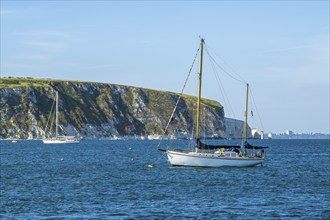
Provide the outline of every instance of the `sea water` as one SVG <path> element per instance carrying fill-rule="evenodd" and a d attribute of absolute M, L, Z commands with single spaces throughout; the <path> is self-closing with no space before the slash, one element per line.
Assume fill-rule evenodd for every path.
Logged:
<path fill-rule="evenodd" d="M 165 219 L 182 219 L 186 218 L 203 219 L 330 219 L 330 140 L 259 140 L 256 144 L 269 146 L 263 166 L 248 168 L 209 168 L 173 167 L 168 163 L 164 154 L 156 150 L 158 141 L 83 141 L 76 145 L 45 145 L 40 141 L 18 141 L 14 144 L 10 141 L 0 141 L 0 175 L 0 219 Z M 175 141 L 171 144 L 179 148 L 183 141 Z M 155 168 L 148 168 L 148 164 L 153 164 Z"/>

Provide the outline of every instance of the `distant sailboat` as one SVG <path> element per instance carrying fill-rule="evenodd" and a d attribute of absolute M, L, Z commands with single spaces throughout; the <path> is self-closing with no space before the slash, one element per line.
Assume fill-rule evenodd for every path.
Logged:
<path fill-rule="evenodd" d="M 265 155 L 264 147 L 251 146 L 247 141 L 247 123 L 248 101 L 249 84 L 246 84 L 246 104 L 244 126 L 243 139 L 242 146 L 216 145 L 208 145 L 201 142 L 199 129 L 200 131 L 201 105 L 202 67 L 204 39 L 201 39 L 200 46 L 200 67 L 198 85 L 197 113 L 196 116 L 196 131 L 195 136 L 196 144 L 194 149 L 188 151 L 186 150 L 167 150 L 158 148 L 158 150 L 165 152 L 171 165 L 176 166 L 212 167 L 221 167 L 225 166 L 236 167 L 251 167 L 263 163 Z M 248 154 L 247 149 L 259 150 L 258 154 Z M 174 109 L 168 124 L 169 125 L 174 113 L 175 109 Z"/>
<path fill-rule="evenodd" d="M 55 129 L 55 137 L 51 138 L 44 138 L 43 141 L 44 144 L 77 144 L 79 143 L 79 139 L 74 136 L 59 136 L 58 133 L 58 102 L 59 100 L 58 95 L 58 91 L 55 92 L 56 97 L 56 101 L 55 118 L 55 124 L 56 122 Z M 50 114 L 50 118 L 51 116 L 53 114 Z"/>

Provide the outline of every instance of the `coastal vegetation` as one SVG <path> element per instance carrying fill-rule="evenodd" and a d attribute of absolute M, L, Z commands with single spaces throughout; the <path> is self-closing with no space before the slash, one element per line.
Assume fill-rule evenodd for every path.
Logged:
<path fill-rule="evenodd" d="M 46 131 L 45 129 L 54 100 L 54 92 L 59 91 L 59 121 L 61 129 L 61 133 L 66 135 L 77 134 L 85 138 L 109 138 L 137 136 L 142 137 L 155 136 L 163 134 L 166 124 L 179 97 L 178 93 L 169 92 L 130 86 L 102 83 L 49 79 L 21 78 L 8 77 L 0 79 L 0 138 L 40 138 L 46 135 L 50 135 L 53 131 Z M 184 94 L 178 105 L 178 110 L 174 115 L 172 123 L 176 126 L 168 131 L 168 135 L 179 136 L 188 136 L 194 125 L 193 121 L 196 97 Z M 222 105 L 214 100 L 202 99 L 202 108 L 205 113 L 204 119 L 207 123 L 206 136 L 219 137 L 223 135 L 224 127 L 223 122 L 224 114 Z"/>

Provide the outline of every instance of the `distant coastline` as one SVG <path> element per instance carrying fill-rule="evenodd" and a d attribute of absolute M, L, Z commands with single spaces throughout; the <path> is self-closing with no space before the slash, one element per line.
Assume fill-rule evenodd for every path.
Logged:
<path fill-rule="evenodd" d="M 323 133 L 319 132 L 315 133 L 312 132 L 308 133 L 296 133 L 290 130 L 286 130 L 285 132 L 281 133 L 272 133 L 271 135 L 273 139 L 330 139 L 330 133 Z"/>
<path fill-rule="evenodd" d="M 289 134 L 285 133 L 281 133 L 279 134 L 273 134 L 273 139 L 330 139 L 330 134 L 318 133 L 291 133 Z"/>
<path fill-rule="evenodd" d="M 39 140 L 46 135 L 45 129 L 49 112 L 52 104 L 54 91 L 59 91 L 61 98 L 59 106 L 60 114 L 60 127 L 64 135 L 77 135 L 86 140 L 159 140 L 171 112 L 171 108 L 176 102 L 178 94 L 172 92 L 105 83 L 85 82 L 61 80 L 8 77 L 0 79 L 0 140 Z M 213 100 L 203 99 L 204 109 L 208 116 L 205 137 L 209 139 L 232 139 L 241 138 L 243 122 L 239 120 L 225 117 L 224 110 L 221 104 Z M 174 116 L 174 123 L 185 125 L 180 130 L 170 130 L 167 139 L 189 139 L 191 135 L 190 130 L 194 125 L 193 120 L 194 96 L 184 95 L 178 106 L 182 111 Z M 289 130 L 284 133 L 268 133 L 269 139 L 330 139 L 330 134 L 318 133 L 295 133 Z M 258 132 L 253 133 L 248 126 L 248 136 L 257 139 L 266 138 L 266 133 L 257 129 L 252 129 Z"/>
<path fill-rule="evenodd" d="M 318 133 L 314 133 L 310 134 L 301 134 L 293 135 L 277 134 L 273 134 L 273 138 L 269 139 L 263 139 L 266 140 L 291 140 L 289 139 L 296 140 L 303 140 L 312 139 L 317 140 L 315 139 L 324 140 L 330 140 L 330 134 Z M 81 140 L 91 140 L 110 141 L 118 141 L 135 140 L 139 140 L 152 141 L 159 140 L 162 138 L 159 136 L 124 136 L 120 137 L 112 137 L 90 138 L 84 138 Z M 0 141 L 11 141 L 15 140 L 36 141 L 40 141 L 43 139 L 39 138 L 24 139 L 12 138 L 0 139 Z M 164 140 L 190 140 L 191 138 L 184 137 L 180 137 L 170 136 L 172 137 L 166 137 L 162 139 Z M 236 140 L 236 138 L 232 138 L 234 139 L 221 139 L 224 140 Z M 255 138 L 248 138 L 251 139 L 257 139 Z M 213 138 L 209 138 L 207 139 L 211 139 Z"/>

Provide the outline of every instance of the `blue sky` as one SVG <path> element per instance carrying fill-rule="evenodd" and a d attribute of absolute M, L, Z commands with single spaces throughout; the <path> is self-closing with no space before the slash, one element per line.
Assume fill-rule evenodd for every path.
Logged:
<path fill-rule="evenodd" d="M 262 128 L 266 131 L 281 132 L 292 130 L 296 132 L 320 132 L 329 133 L 329 92 L 329 1 L 179 1 L 41 1 L 1 1 L 1 77 L 11 76 L 79 80 L 122 84 L 176 92 L 180 92 L 199 44 L 199 35 L 204 37 L 208 48 L 220 56 L 243 78 L 250 83 L 253 95 L 262 123 L 256 115 L 250 119 L 250 126 Z M 232 81 L 220 73 L 221 82 L 230 101 L 230 106 L 225 103 L 211 70 L 206 67 L 204 76 L 203 96 L 219 101 L 224 105 L 226 116 L 243 119 L 244 103 L 244 85 Z M 196 91 L 196 74 L 192 74 L 186 93 L 195 95 Z M 254 112 L 256 107 L 251 105 Z"/>

